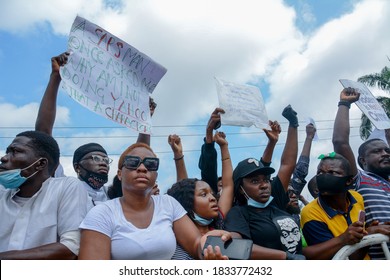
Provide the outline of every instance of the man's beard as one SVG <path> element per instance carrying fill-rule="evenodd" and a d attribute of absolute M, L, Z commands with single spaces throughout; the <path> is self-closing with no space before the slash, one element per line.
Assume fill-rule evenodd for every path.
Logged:
<path fill-rule="evenodd" d="M 300 214 L 301 211 L 300 210 L 299 206 L 293 206 L 292 204 L 288 204 L 286 208 L 286 211 L 290 214 Z"/>

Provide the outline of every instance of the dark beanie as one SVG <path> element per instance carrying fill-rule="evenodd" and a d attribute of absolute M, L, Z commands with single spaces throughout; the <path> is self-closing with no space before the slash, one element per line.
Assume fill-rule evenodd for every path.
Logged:
<path fill-rule="evenodd" d="M 91 152 L 102 152 L 106 154 L 107 156 L 107 153 L 105 149 L 99 144 L 95 143 L 89 143 L 84 145 L 83 145 L 76 149 L 73 156 L 73 164 L 77 163 L 87 154 Z"/>

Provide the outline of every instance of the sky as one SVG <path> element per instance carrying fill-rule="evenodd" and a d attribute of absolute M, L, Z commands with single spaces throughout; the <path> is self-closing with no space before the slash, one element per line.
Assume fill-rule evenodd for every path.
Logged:
<path fill-rule="evenodd" d="M 355 80 L 362 75 L 378 72 L 388 64 L 390 37 L 386 37 L 390 23 L 390 0 L 243 0 L 238 1 L 220 0 L 160 0 L 73 0 L 18 0 L 10 1 L 0 0 L 0 83 L 1 87 L 0 104 L 0 149 L 1 155 L 18 132 L 33 129 L 39 105 L 51 72 L 50 58 L 66 51 L 69 30 L 77 14 L 102 27 L 150 57 L 168 70 L 152 94 L 157 106 L 153 119 L 152 147 L 161 160 L 158 181 L 163 193 L 175 182 L 176 177 L 172 152 L 167 142 L 168 134 L 178 134 L 182 140 L 189 177 L 201 177 L 197 164 L 208 118 L 218 103 L 214 76 L 231 82 L 258 86 L 263 96 L 269 119 L 280 121 L 282 128 L 279 143 L 275 150 L 272 165 L 278 170 L 281 152 L 284 146 L 288 124 L 281 114 L 284 107 L 290 104 L 299 115 L 299 154 L 304 141 L 306 121 L 308 117 L 315 119 L 319 140 L 313 142 L 308 180 L 315 174 L 319 154 L 333 151 L 331 140 L 333 123 L 342 87 L 338 79 Z M 125 148 L 136 141 L 137 133 L 91 112 L 77 103 L 60 88 L 56 121 L 53 133 L 61 148 L 61 162 L 68 176 L 76 176 L 71 163 L 73 152 L 81 143 L 96 142 L 102 144 L 114 160 L 110 172 L 110 182 L 116 173 L 118 157 Z M 220 130 L 226 132 L 233 165 L 248 157 L 260 157 L 267 141 L 265 134 L 257 128 L 222 126 Z M 362 141 L 359 136 L 360 111 L 354 104 L 351 109 L 351 144 L 355 152 Z M 386 94 L 376 89 L 370 89 L 377 96 Z M 304 190 L 304 197 L 311 199 L 310 195 Z"/>

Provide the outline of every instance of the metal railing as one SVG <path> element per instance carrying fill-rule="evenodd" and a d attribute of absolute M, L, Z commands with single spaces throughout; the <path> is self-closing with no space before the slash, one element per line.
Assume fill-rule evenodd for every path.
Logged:
<path fill-rule="evenodd" d="M 373 245 L 380 244 L 381 244 L 382 249 L 387 260 L 390 260 L 390 253 L 387 244 L 390 240 L 389 236 L 382 234 L 376 233 L 378 234 L 374 234 L 368 235 L 362 238 L 360 242 L 353 245 L 347 245 L 342 248 L 334 255 L 333 260 L 347 260 L 350 255 L 356 251 L 362 248 Z"/>

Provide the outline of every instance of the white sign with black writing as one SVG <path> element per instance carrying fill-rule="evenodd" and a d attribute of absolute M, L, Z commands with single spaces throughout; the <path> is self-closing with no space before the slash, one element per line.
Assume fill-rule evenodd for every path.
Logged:
<path fill-rule="evenodd" d="M 140 51 L 98 26 L 81 17 L 77 16 L 71 28 L 68 43 L 68 49 L 71 54 L 67 64 L 61 68 L 62 85 L 66 92 L 75 100 L 92 111 L 124 126 L 145 134 L 151 134 L 151 120 L 149 106 L 149 97 L 167 70 Z"/>
<path fill-rule="evenodd" d="M 343 86 L 345 88 L 349 87 L 357 89 L 360 94 L 359 100 L 355 102 L 358 107 L 368 118 L 377 129 L 385 129 L 390 128 L 390 121 L 387 115 L 381 105 L 367 87 L 366 85 L 360 82 L 344 79 L 340 79 L 340 82 Z"/>
<path fill-rule="evenodd" d="M 224 109 L 225 113 L 221 115 L 221 123 L 226 125 L 250 127 L 252 125 L 258 128 L 269 128 L 267 112 L 264 103 L 260 90 L 256 86 L 238 84 L 225 81 L 221 79 L 215 78 L 216 82 L 220 108 Z"/>

